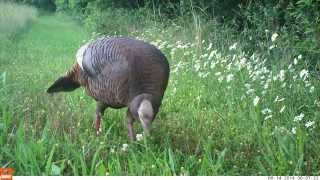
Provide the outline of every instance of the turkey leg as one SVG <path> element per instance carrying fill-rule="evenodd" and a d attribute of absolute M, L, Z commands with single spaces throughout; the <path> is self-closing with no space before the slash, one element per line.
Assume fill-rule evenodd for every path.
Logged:
<path fill-rule="evenodd" d="M 101 132 L 101 119 L 103 115 L 105 110 L 107 107 L 107 105 L 101 102 L 97 102 L 96 111 L 95 125 L 96 135 L 99 135 Z"/>
<path fill-rule="evenodd" d="M 135 141 L 136 138 L 135 133 L 133 128 L 133 124 L 134 120 L 128 108 L 127 115 L 128 131 L 128 136 L 131 141 Z"/>

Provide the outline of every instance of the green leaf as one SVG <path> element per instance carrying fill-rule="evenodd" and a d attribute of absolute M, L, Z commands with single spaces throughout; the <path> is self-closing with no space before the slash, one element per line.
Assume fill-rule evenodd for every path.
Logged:
<path fill-rule="evenodd" d="M 176 175 L 175 164 L 174 156 L 170 148 L 168 152 L 169 158 L 169 162 L 170 168 L 173 174 Z"/>
<path fill-rule="evenodd" d="M 101 176 L 105 176 L 107 171 L 107 170 L 103 163 L 101 162 L 100 162 L 96 169 L 96 175 Z"/>
<path fill-rule="evenodd" d="M 50 168 L 52 171 L 52 166 L 51 168 L 49 167 L 53 165 L 53 163 L 52 162 L 54 153 L 55 151 L 55 147 L 56 147 L 54 144 L 51 150 L 48 158 L 46 163 L 45 170 L 46 174 L 48 175 L 50 171 Z"/>
<path fill-rule="evenodd" d="M 51 175 L 55 176 L 60 175 L 61 175 L 61 168 L 58 166 L 54 164 L 52 164 L 51 167 Z"/>

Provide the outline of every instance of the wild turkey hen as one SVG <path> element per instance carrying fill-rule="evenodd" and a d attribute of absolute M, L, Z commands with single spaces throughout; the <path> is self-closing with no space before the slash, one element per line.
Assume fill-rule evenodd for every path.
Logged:
<path fill-rule="evenodd" d="M 128 135 L 131 140 L 135 140 L 135 134 L 133 128 L 134 119 L 139 120 L 145 132 L 149 134 L 150 126 L 158 111 L 165 91 L 167 86 L 169 75 L 169 65 L 165 56 L 154 46 L 142 41 L 130 38 L 121 37 L 106 38 L 104 37 L 88 43 L 81 47 L 76 54 L 76 62 L 71 69 L 63 76 L 59 78 L 48 88 L 47 92 L 50 93 L 65 91 L 72 91 L 81 86 L 85 88 L 87 94 L 94 98 L 97 102 L 95 123 L 96 134 L 100 134 L 101 130 L 100 124 L 102 115 L 107 107 L 116 108 L 128 107 L 127 113 L 128 127 Z"/>

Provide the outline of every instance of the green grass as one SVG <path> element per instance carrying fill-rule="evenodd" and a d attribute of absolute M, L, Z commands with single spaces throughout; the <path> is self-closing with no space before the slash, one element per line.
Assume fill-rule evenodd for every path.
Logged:
<path fill-rule="evenodd" d="M 169 59 L 171 66 L 171 76 L 162 107 L 154 123 L 151 137 L 134 143 L 128 142 L 125 114 L 125 109 L 119 110 L 107 109 L 102 123 L 103 133 L 97 138 L 91 126 L 95 107 L 94 100 L 87 96 L 82 89 L 71 93 L 63 93 L 52 96 L 45 93 L 46 88 L 60 75 L 70 68 L 74 61 L 76 49 L 93 35 L 64 15 L 40 16 L 29 28 L 18 34 L 16 38 L 4 41 L 0 45 L 0 153 L 0 167 L 14 167 L 16 175 L 236 175 L 319 175 L 320 160 L 318 153 L 320 149 L 319 134 L 319 84 L 311 74 L 303 81 L 299 74 L 304 67 L 302 59 L 288 70 L 288 66 L 298 56 L 294 54 L 283 54 L 280 48 L 269 50 L 269 46 L 280 43 L 281 36 L 274 42 L 269 41 L 262 42 L 265 47 L 264 52 L 257 52 L 251 57 L 243 52 L 242 45 L 239 41 L 235 49 L 228 49 L 237 40 L 231 37 L 227 38 L 220 37 L 218 29 L 210 34 L 203 31 L 204 25 L 197 21 L 195 30 L 176 26 L 166 28 L 152 24 L 141 29 L 136 29 L 129 34 L 146 40 L 160 47 Z M 263 59 L 277 59 L 282 62 L 271 66 Z M 301 112 L 306 116 L 301 121 L 293 121 Z M 264 114 L 260 111 L 269 108 L 273 112 Z M 260 99 L 255 107 L 253 101 L 257 95 Z M 308 121 L 315 122 L 311 127 L 305 127 Z M 278 76 L 281 69 L 285 70 L 285 76 Z M 129 144 L 127 151 L 122 150 L 123 144 Z M 142 130 L 136 122 L 136 129 L 140 134 Z M 309 92 L 312 85 L 315 91 Z M 285 106 L 284 112 L 278 112 Z M 264 88 L 267 81 L 269 86 Z"/>

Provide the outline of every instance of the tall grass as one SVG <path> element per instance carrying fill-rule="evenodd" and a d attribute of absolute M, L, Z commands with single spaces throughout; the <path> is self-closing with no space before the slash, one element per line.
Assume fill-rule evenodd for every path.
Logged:
<path fill-rule="evenodd" d="M 28 23 L 35 20 L 37 15 L 37 10 L 34 8 L 29 6 L 10 3 L 4 2 L 0 2 L 0 39 L 2 35 L 3 36 L 6 36 L 11 35 L 18 32 L 21 28 L 25 27 Z"/>
<path fill-rule="evenodd" d="M 320 160 L 318 154 L 320 150 L 319 133 L 320 119 L 319 83 L 305 65 L 303 56 L 296 52 L 282 49 L 284 38 L 281 32 L 265 32 L 265 36 L 259 44 L 259 50 L 247 51 L 245 44 L 250 43 L 250 39 L 238 38 L 232 29 L 219 25 L 215 22 L 204 21 L 200 14 L 194 11 L 191 16 L 182 17 L 178 20 L 159 21 L 151 16 L 142 16 L 140 13 L 121 11 L 121 16 L 109 11 L 86 20 L 88 26 L 100 27 L 90 34 L 74 23 L 66 16 L 43 16 L 16 40 L 9 44 L 6 53 L 2 52 L 4 46 L 0 44 L 2 57 L 1 67 L 0 83 L 0 166 L 16 168 L 16 175 L 319 175 Z M 94 110 L 94 101 L 80 90 L 70 93 L 63 93 L 50 97 L 45 92 L 47 87 L 74 62 L 74 55 L 78 47 L 90 38 L 102 34 L 109 35 L 121 35 L 132 36 L 150 42 L 163 51 L 170 61 L 171 73 L 168 87 L 159 113 L 152 126 L 153 130 L 150 138 L 143 138 L 133 143 L 128 142 L 125 117 L 125 110 L 107 110 L 102 123 L 102 134 L 97 137 L 91 127 Z M 142 130 L 136 122 L 136 131 L 140 134 Z"/>
<path fill-rule="evenodd" d="M 171 75 L 169 85 L 160 115 L 155 123 L 156 132 L 153 136 L 164 145 L 158 148 L 165 152 L 165 161 L 160 165 L 164 170 L 167 165 L 170 170 L 170 174 L 238 174 L 247 175 L 251 174 L 266 175 L 318 175 L 319 160 L 315 152 L 320 149 L 319 141 L 315 138 L 319 136 L 319 120 L 320 115 L 317 110 L 320 106 L 319 99 L 317 77 L 313 73 L 308 71 L 307 60 L 296 50 L 287 46 L 290 39 L 284 31 L 275 31 L 265 30 L 261 32 L 245 31 L 240 34 L 233 30 L 212 20 L 204 19 L 201 9 L 190 5 L 190 14 L 176 19 L 158 19 L 154 16 L 142 15 L 132 16 L 132 12 L 123 12 L 121 16 L 112 18 L 100 18 L 101 21 L 93 22 L 97 25 L 102 22 L 106 28 L 96 30 L 107 35 L 118 35 L 133 36 L 150 42 L 161 49 L 169 57 L 171 66 Z M 136 26 L 142 21 L 147 20 L 142 26 Z M 133 21 L 125 17 L 136 17 Z M 138 27 L 129 31 L 130 27 Z M 114 13 L 109 10 L 106 14 Z"/>

